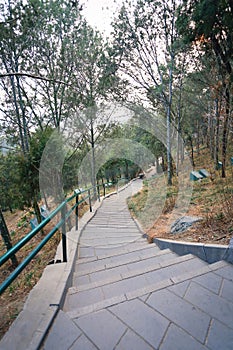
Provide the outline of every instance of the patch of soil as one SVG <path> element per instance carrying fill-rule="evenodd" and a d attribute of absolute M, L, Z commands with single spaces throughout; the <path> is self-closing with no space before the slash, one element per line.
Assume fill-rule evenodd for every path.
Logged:
<path fill-rule="evenodd" d="M 56 253 L 57 247 L 61 239 L 61 233 L 58 231 L 46 245 L 42 249 L 16 279 L 3 293 L 0 297 L 0 340 L 23 308 L 26 299 L 31 289 L 35 286 L 49 262 L 53 260 Z M 30 209 L 23 211 L 17 210 L 12 213 L 8 212 L 4 212 L 4 216 L 12 241 L 12 245 L 14 245 L 28 233 L 31 232 L 30 221 L 34 216 L 32 209 Z M 56 219 L 53 219 L 48 223 L 44 229 L 44 236 L 40 232 L 16 254 L 19 264 L 29 253 L 41 240 L 54 226 Z M 13 270 L 11 260 L 8 260 L 4 265 L 0 267 L 0 282 L 1 284 Z M 89 208 L 89 204 L 82 203 L 79 207 L 79 216 L 81 217 Z M 0 255 L 4 254 L 6 250 L 0 234 Z M 71 219 L 72 227 L 76 221 L 74 215 Z"/>
<path fill-rule="evenodd" d="M 168 239 L 182 241 L 195 242 L 207 244 L 214 244 L 229 245 L 230 240 L 233 235 L 233 216 L 224 214 L 223 212 L 219 210 L 219 205 L 213 206 L 212 205 L 211 212 L 205 214 L 205 208 L 201 203 L 196 205 L 191 205 L 186 215 L 191 216 L 203 217 L 203 220 L 194 224 L 184 232 L 175 234 L 170 233 L 170 225 L 167 223 L 170 222 L 170 212 L 161 215 L 154 225 L 147 232 L 148 236 L 152 237 Z"/>

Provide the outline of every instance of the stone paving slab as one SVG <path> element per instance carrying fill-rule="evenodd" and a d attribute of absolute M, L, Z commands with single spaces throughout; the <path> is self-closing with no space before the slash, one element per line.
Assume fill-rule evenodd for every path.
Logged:
<path fill-rule="evenodd" d="M 154 348 L 158 348 L 159 345 L 169 325 L 169 320 L 167 319 L 158 312 L 154 310 L 144 303 L 138 299 L 135 299 L 109 308 L 113 315 L 115 315 L 123 322 L 129 327 L 134 330 L 134 332 L 140 336 Z"/>
<path fill-rule="evenodd" d="M 172 322 L 176 324 L 202 343 L 205 341 L 209 327 L 211 318 L 204 312 L 193 307 L 193 305 L 185 300 L 177 296 L 170 291 L 166 290 L 162 290 L 153 293 L 148 299 L 146 303 L 147 304 L 159 312 Z"/>
<path fill-rule="evenodd" d="M 182 350 L 186 349 L 189 350 L 207 350 L 207 347 L 202 344 L 199 342 L 189 334 L 187 333 L 182 329 L 175 325 L 172 322 L 167 331 L 163 341 L 160 347 L 159 346 L 159 350 L 173 350 L 177 349 Z"/>
<path fill-rule="evenodd" d="M 107 350 L 114 349 L 120 340 L 127 330 L 127 326 L 122 323 L 115 315 L 111 313 L 107 310 L 102 310 L 79 318 L 74 320 L 74 321 L 82 331 L 86 334 L 88 334 L 88 338 L 100 349 Z M 108 335 L 111 334 L 111 336 Z"/>

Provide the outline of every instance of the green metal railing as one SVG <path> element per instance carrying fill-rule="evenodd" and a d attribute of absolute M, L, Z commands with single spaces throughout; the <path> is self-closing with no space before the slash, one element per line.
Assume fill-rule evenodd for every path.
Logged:
<path fill-rule="evenodd" d="M 61 227 L 62 231 L 62 248 L 63 262 L 67 262 L 67 252 L 66 229 L 66 222 L 74 210 L 76 215 L 75 219 L 75 223 L 76 231 L 78 228 L 78 223 L 79 205 L 84 202 L 88 200 L 90 212 L 92 212 L 92 191 L 95 189 L 96 194 L 99 201 L 100 201 L 100 187 L 103 187 L 103 196 L 106 197 L 106 189 L 109 185 L 109 183 L 103 183 L 87 189 L 83 190 L 75 190 L 73 195 L 62 202 L 55 210 L 51 212 L 49 216 L 45 219 L 35 228 L 31 231 L 9 250 L 2 256 L 0 258 L 0 267 L 5 263 L 16 253 L 23 247 L 39 232 L 57 215 L 61 212 L 61 219 L 45 237 L 41 241 L 28 255 L 14 270 L 3 282 L 0 286 L 0 295 L 4 292 L 7 287 L 13 282 L 22 271 L 38 253 L 44 246 L 54 235 Z M 68 212 L 67 210 L 67 204 L 75 198 L 75 203 Z M 81 199 L 78 198 L 82 195 Z M 88 194 L 84 197 L 82 196 Z"/>

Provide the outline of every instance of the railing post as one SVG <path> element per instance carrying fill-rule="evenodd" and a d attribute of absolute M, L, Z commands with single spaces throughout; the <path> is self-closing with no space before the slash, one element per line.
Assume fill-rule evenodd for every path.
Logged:
<path fill-rule="evenodd" d="M 61 213 L 61 217 L 63 221 L 62 228 L 62 246 L 63 258 L 63 262 L 67 262 L 67 249 L 66 232 L 66 204 L 64 204 L 64 206 L 62 208 Z"/>
<path fill-rule="evenodd" d="M 91 200 L 91 196 L 90 189 L 88 190 L 89 202 L 90 212 L 92 212 L 92 207 Z"/>
<path fill-rule="evenodd" d="M 79 199 L 79 195 L 77 192 L 76 199 L 76 206 L 75 213 L 76 217 L 75 215 L 76 219 L 76 222 L 75 220 L 76 225 L 74 226 L 76 226 L 76 230 L 78 230 L 78 220 L 79 210 L 78 205 Z"/>

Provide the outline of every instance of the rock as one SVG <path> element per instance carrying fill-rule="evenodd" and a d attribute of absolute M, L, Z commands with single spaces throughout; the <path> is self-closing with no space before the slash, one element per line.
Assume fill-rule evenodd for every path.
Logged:
<path fill-rule="evenodd" d="M 229 248 L 232 249 L 233 249 L 233 236 L 230 240 L 229 244 Z"/>
<path fill-rule="evenodd" d="M 171 233 L 174 234 L 180 233 L 185 231 L 195 223 L 202 220 L 202 218 L 201 217 L 183 216 L 175 221 L 171 226 Z"/>

